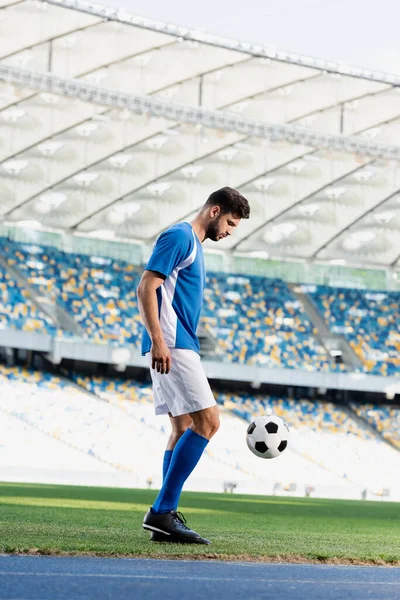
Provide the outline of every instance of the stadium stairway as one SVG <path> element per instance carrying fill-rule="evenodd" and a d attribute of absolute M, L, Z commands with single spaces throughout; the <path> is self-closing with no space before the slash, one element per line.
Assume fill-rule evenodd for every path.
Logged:
<path fill-rule="evenodd" d="M 384 435 L 382 431 L 379 429 L 375 423 L 370 421 L 356 410 L 353 403 L 347 403 L 344 408 L 348 413 L 351 417 L 351 418 L 357 422 L 363 427 L 372 433 L 392 448 L 398 452 L 400 452 L 400 446 L 396 442 L 391 439 L 390 435 Z"/>
<path fill-rule="evenodd" d="M 0 256 L 0 264 L 10 275 L 14 279 L 19 282 L 21 286 L 29 292 L 31 301 L 40 311 L 49 316 L 57 329 L 61 329 L 82 338 L 84 333 L 82 328 L 64 309 L 51 299 L 40 293 L 38 291 L 34 286 L 30 285 L 23 273 L 19 269 L 14 266 L 9 265 L 7 261 Z"/>
<path fill-rule="evenodd" d="M 298 301 L 299 301 L 312 324 L 316 327 L 319 333 L 315 336 L 328 352 L 334 357 L 336 353 L 341 353 L 342 362 L 346 367 L 348 371 L 355 371 L 362 367 L 362 363 L 358 356 L 356 355 L 345 337 L 339 334 L 334 334 L 330 331 L 323 318 L 318 311 L 312 300 L 308 297 L 306 293 L 300 292 L 298 284 L 287 283 L 288 286 Z"/>
<path fill-rule="evenodd" d="M 291 451 L 300 458 L 305 460 L 326 472 L 336 477 L 344 483 L 357 484 L 347 477 L 344 476 L 340 469 L 333 469 L 328 466 L 315 457 L 311 454 L 304 451 L 302 448 L 291 445 Z M 242 421 L 248 425 L 250 421 L 249 419 L 239 414 L 237 410 L 231 409 L 224 407 L 225 412 Z M 376 437 L 376 429 L 369 427 L 367 429 L 371 431 L 373 436 Z M 351 411 L 345 411 L 350 415 Z M 362 425 L 364 428 L 364 421 Z M 351 419 L 353 416 L 351 413 Z"/>

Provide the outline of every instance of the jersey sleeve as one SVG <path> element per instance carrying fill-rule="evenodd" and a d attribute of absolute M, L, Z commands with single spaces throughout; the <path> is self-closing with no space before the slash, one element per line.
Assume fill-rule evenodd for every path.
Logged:
<path fill-rule="evenodd" d="M 191 238 L 183 231 L 175 229 L 176 230 L 168 230 L 162 233 L 157 240 L 150 258 L 145 268 L 147 270 L 158 272 L 166 278 L 172 273 L 174 269 L 190 255 L 191 249 Z"/>

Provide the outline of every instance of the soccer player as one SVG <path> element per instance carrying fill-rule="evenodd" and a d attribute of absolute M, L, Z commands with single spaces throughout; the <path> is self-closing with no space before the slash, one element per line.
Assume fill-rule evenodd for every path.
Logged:
<path fill-rule="evenodd" d="M 143 528 L 152 531 L 151 540 L 207 544 L 211 543 L 188 527 L 182 514 L 177 512 L 180 495 L 185 482 L 199 461 L 209 441 L 219 428 L 219 418 L 217 405 L 200 361 L 199 344 L 196 333 L 203 301 L 203 294 L 205 283 L 205 271 L 202 244 L 207 238 L 216 242 L 232 234 L 241 219 L 248 219 L 250 214 L 249 202 L 237 191 L 227 186 L 212 193 L 203 207 L 191 223 L 183 222 L 173 225 L 159 236 L 141 279 L 137 292 L 139 308 L 145 326 L 142 342 L 142 355 L 148 355 L 153 387 L 156 414 L 169 414 L 172 429 L 163 459 L 163 483 L 155 502 L 144 517 Z"/>

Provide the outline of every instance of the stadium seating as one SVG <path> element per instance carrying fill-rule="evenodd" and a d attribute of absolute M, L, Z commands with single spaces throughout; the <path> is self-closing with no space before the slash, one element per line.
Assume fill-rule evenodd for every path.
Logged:
<path fill-rule="evenodd" d="M 50 335 L 55 335 L 57 330 L 50 318 L 39 310 L 29 299 L 29 294 L 18 282 L 11 278 L 8 272 L 0 264 L 0 327 L 17 329 L 30 332 L 46 333 Z"/>
<path fill-rule="evenodd" d="M 318 496 L 359 497 L 363 488 L 377 494 L 383 487 L 390 488 L 392 496 L 400 498 L 400 489 L 393 476 L 400 466 L 400 454 L 385 444 L 380 438 L 358 424 L 341 408 L 330 403 L 219 393 L 217 399 L 221 406 L 221 429 L 212 440 L 187 489 L 199 489 L 221 492 L 224 482 L 236 482 L 238 492 L 261 493 L 285 492 L 285 488 L 301 496 L 310 485 Z M 36 470 L 36 477 L 58 480 L 57 461 L 51 457 L 47 460 L 44 453 L 50 442 L 61 441 L 66 450 L 55 453 L 70 475 L 69 482 L 81 482 L 80 461 L 89 480 L 100 485 L 111 482 L 141 487 L 149 485 L 159 486 L 161 482 L 160 465 L 169 430 L 168 417 L 155 417 L 150 385 L 131 380 L 73 375 L 79 386 L 64 378 L 40 372 L 0 366 L 0 384 L 4 393 L 0 396 L 0 412 L 20 440 L 19 455 L 7 464 Z M 266 461 L 257 458 L 246 448 L 245 437 L 246 425 L 238 415 L 248 420 L 271 409 L 285 419 L 291 428 L 290 447 L 278 460 Z M 17 448 L 9 432 L 0 442 L 0 476 L 7 479 L 10 472 L 4 457 L 11 448 Z M 27 450 L 31 432 L 42 446 L 42 474 L 37 469 L 38 465 Z M 117 473 L 123 478 L 115 479 Z"/>
<path fill-rule="evenodd" d="M 278 368 L 301 369 L 311 371 L 346 371 L 345 365 L 335 363 L 316 337 L 318 333 L 287 285 L 282 280 L 251 276 L 228 275 L 210 272 L 207 277 L 202 323 L 216 342 L 216 358 L 229 362 Z M 142 327 L 136 297 L 136 288 L 140 279 L 141 270 L 137 267 L 114 259 L 67 253 L 52 247 L 18 243 L 0 238 L 0 248 L 9 265 L 18 268 L 25 276 L 28 282 L 61 306 L 72 315 L 82 328 L 84 337 L 100 343 L 130 344 L 139 349 Z M 400 325 L 399 294 L 394 292 L 370 292 L 363 290 L 321 287 L 315 286 L 315 290 L 308 293 L 332 331 L 346 336 L 354 350 L 362 361 L 365 372 L 381 375 L 400 375 Z M 45 316 L 36 315 L 34 306 L 21 306 L 21 294 L 26 294 L 14 283 L 14 291 L 6 297 L 7 306 L 3 313 L 18 315 L 22 311 L 31 317 L 29 321 L 17 318 L 13 326 L 50 331 L 51 324 Z M 1 276 L 4 283 L 6 275 L 3 270 Z"/>
<path fill-rule="evenodd" d="M 344 370 L 343 365 L 334 365 L 330 357 L 314 336 L 317 332 L 308 319 L 300 304 L 292 294 L 288 286 L 281 280 L 252 276 L 248 277 L 229 275 L 222 273 L 209 273 L 205 293 L 205 301 L 203 321 L 206 327 L 218 341 L 218 354 L 228 361 L 269 367 L 296 368 L 312 371 Z"/>
<path fill-rule="evenodd" d="M 391 449 L 380 436 L 374 434 L 352 417 L 351 411 L 342 406 L 323 401 L 310 401 L 305 399 L 283 398 L 261 395 L 252 396 L 244 394 L 215 393 L 217 401 L 225 411 L 220 432 L 210 443 L 208 453 L 243 473 L 252 474 L 262 481 L 269 477 L 279 481 L 295 481 L 304 486 L 341 486 L 344 482 L 354 485 L 359 489 L 367 487 L 377 493 L 388 487 L 400 496 L 400 486 L 393 482 L 393 472 L 400 467 L 400 454 Z M 291 452 L 283 455 L 276 461 L 267 461 L 268 471 L 264 460 L 255 459 L 245 446 L 245 430 L 242 422 L 237 417 L 248 422 L 256 415 L 272 413 L 279 415 L 287 422 L 291 430 L 290 446 Z M 136 414 L 139 404 L 147 403 L 151 398 L 151 389 L 131 380 L 81 376 L 72 375 L 78 383 L 101 398 L 120 405 L 127 411 Z"/>
<path fill-rule="evenodd" d="M 216 396 L 218 402 L 245 420 L 250 421 L 253 415 L 273 413 L 283 418 L 290 426 L 297 430 L 302 427 L 310 427 L 316 431 L 331 433 L 345 433 L 363 439 L 369 439 L 373 437 L 367 430 L 359 425 L 344 408 L 330 402 L 320 401 L 312 401 L 304 399 L 282 398 L 271 396 L 221 393 Z"/>
<path fill-rule="evenodd" d="M 92 257 L 85 255 L 66 253 L 52 247 L 44 247 L 28 244 L 19 244 L 2 239 L 0 247 L 10 265 L 19 269 L 25 276 L 29 284 L 36 286 L 40 292 L 58 303 L 71 314 L 82 328 L 85 336 L 96 342 L 114 342 L 138 345 L 141 329 L 141 322 L 138 310 L 135 291 L 140 277 L 139 271 L 133 266 L 121 261 L 114 261 L 108 258 Z"/>
<path fill-rule="evenodd" d="M 364 419 L 373 427 L 380 432 L 383 437 L 391 442 L 400 449 L 400 411 L 398 407 L 380 405 L 364 404 L 352 403 L 351 405 L 357 414 Z"/>
<path fill-rule="evenodd" d="M 53 476 L 58 482 L 60 475 L 53 457 L 46 458 L 43 453 L 54 445 L 48 441 L 56 441 L 67 447 L 68 451 L 56 451 L 60 461 L 59 469 L 67 467 L 70 474 L 69 482 L 82 483 L 82 471 L 97 485 L 122 483 L 131 487 L 147 487 L 149 480 L 156 486 L 160 486 L 162 458 L 169 433 L 167 428 L 168 418 L 155 417 L 152 403 L 149 399 L 150 387 L 146 385 L 141 386 L 134 382 L 137 392 L 135 401 L 122 401 L 113 394 L 107 402 L 92 395 L 65 379 L 45 373 L 0 365 L 0 383 L 2 390 L 0 398 L 0 415 L 8 423 L 15 435 L 9 434 L 0 440 L 0 478 L 7 480 L 10 474 L 10 466 L 24 467 L 28 477 L 30 469 L 34 469 L 36 481 L 48 481 Z M 234 467 L 207 455 L 193 484 L 196 489 L 221 491 L 225 479 L 252 483 L 254 490 L 259 485 L 254 475 L 242 473 Z M 29 454 L 31 434 L 42 446 L 42 462 L 38 465 L 31 456 L 37 457 L 38 453 Z M 20 442 L 17 456 L 6 460 L 5 456 L 14 448 L 16 437 Z M 22 437 L 28 427 L 26 438 Z M 116 478 L 119 473 L 122 477 Z"/>
<path fill-rule="evenodd" d="M 207 279 L 203 317 L 203 324 L 217 340 L 217 354 L 226 361 L 275 367 L 328 371 L 335 368 L 325 350 L 313 336 L 315 331 L 284 282 L 257 277 L 228 277 L 224 274 L 210 273 Z M 65 253 L 55 248 L 15 243 L 3 239 L 0 246 L 10 265 L 16 267 L 24 273 L 29 283 L 38 287 L 41 293 L 48 295 L 71 313 L 83 328 L 86 336 L 97 342 L 112 341 L 140 346 L 141 322 L 135 292 L 140 276 L 140 271 L 132 265 L 107 258 Z"/>
<path fill-rule="evenodd" d="M 344 335 L 361 361 L 365 372 L 385 376 L 396 375 L 400 376 L 400 311 L 399 304 L 400 296 L 399 292 L 360 290 L 362 289 L 331 288 L 324 286 L 319 286 L 309 294 L 332 332 Z"/>
<path fill-rule="evenodd" d="M 274 397 L 240 395 L 227 393 L 218 395 L 218 401 L 236 414 L 250 422 L 253 415 L 275 413 L 287 422 L 292 431 L 291 444 L 298 452 L 320 466 L 347 480 L 374 489 L 393 488 L 393 472 L 400 467 L 400 454 L 392 450 L 381 437 L 372 434 L 369 428 L 365 427 L 352 417 L 351 412 L 346 407 L 323 401 L 312 402 L 304 399 L 285 399 Z"/>

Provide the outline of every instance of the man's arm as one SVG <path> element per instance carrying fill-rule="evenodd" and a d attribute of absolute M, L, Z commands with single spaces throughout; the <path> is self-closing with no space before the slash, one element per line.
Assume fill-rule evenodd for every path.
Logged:
<path fill-rule="evenodd" d="M 171 354 L 165 342 L 158 315 L 158 303 L 156 290 L 161 286 L 164 281 L 164 277 L 153 271 L 145 270 L 143 274 L 137 290 L 138 304 L 140 313 L 144 324 L 152 342 L 151 352 L 152 362 L 152 369 L 156 368 L 161 374 L 168 374 L 171 366 Z"/>

